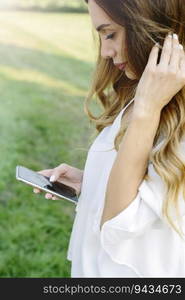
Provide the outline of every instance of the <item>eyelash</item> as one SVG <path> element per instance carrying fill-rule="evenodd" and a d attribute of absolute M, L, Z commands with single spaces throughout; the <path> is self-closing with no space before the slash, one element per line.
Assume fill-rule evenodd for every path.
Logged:
<path fill-rule="evenodd" d="M 113 33 L 111 34 L 106 36 L 106 39 L 112 39 L 115 35 L 115 33 Z"/>

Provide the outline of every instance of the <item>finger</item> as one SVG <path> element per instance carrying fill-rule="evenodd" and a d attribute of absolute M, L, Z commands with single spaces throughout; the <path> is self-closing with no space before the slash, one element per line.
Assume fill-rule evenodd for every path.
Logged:
<path fill-rule="evenodd" d="M 50 181 L 52 182 L 57 181 L 60 177 L 61 175 L 65 175 L 66 171 L 67 173 L 68 166 L 66 164 L 62 164 L 57 167 L 53 169 L 52 176 L 50 177 Z"/>
<path fill-rule="evenodd" d="M 170 34 L 168 34 L 165 39 L 162 50 L 160 60 L 159 65 L 164 68 L 164 67 L 168 66 L 168 65 L 170 61 L 171 54 L 172 48 L 172 35 Z"/>
<path fill-rule="evenodd" d="M 39 189 L 35 188 L 33 190 L 34 193 L 40 193 L 41 191 Z"/>
<path fill-rule="evenodd" d="M 46 199 L 51 199 L 52 197 L 52 195 L 48 193 L 46 193 L 45 196 Z"/>
<path fill-rule="evenodd" d="M 150 53 L 147 65 L 147 66 L 151 71 L 151 69 L 155 69 L 157 64 L 158 55 L 159 51 L 159 45 L 157 44 L 155 44 L 152 49 Z"/>
<path fill-rule="evenodd" d="M 61 200 L 56 196 L 52 195 L 52 200 Z"/>
<path fill-rule="evenodd" d="M 53 169 L 45 169 L 47 170 L 43 170 L 37 171 L 37 173 L 42 175 L 45 176 L 50 177 L 52 175 L 53 171 Z"/>
<path fill-rule="evenodd" d="M 171 57 L 169 65 L 171 69 L 175 70 L 177 71 L 179 67 L 179 61 L 181 54 L 181 50 L 179 46 L 180 46 L 178 38 L 179 37 L 175 34 L 173 34 L 173 41 Z"/>
<path fill-rule="evenodd" d="M 185 52 L 183 47 L 184 46 L 180 44 L 181 55 L 180 60 L 180 64 L 179 65 L 181 72 L 185 73 Z"/>

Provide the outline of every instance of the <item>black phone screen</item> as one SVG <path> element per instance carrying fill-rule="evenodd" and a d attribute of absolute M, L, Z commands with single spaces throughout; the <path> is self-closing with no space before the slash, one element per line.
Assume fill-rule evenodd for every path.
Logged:
<path fill-rule="evenodd" d="M 17 166 L 16 171 L 17 180 L 18 179 L 23 180 L 31 184 L 39 186 L 41 189 L 44 188 L 51 191 L 52 193 L 52 191 L 56 193 L 60 196 L 71 200 L 74 202 L 77 202 L 78 200 L 75 189 L 62 183 L 57 181 L 55 182 L 50 182 L 49 177 L 45 176 L 27 168 L 22 166 Z"/>

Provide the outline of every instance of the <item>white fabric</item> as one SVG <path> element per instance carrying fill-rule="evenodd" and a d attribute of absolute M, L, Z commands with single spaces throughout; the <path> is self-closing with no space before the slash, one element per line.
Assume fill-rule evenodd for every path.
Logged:
<path fill-rule="evenodd" d="M 106 188 L 109 175 L 118 151 L 114 149 L 114 139 L 119 130 L 121 122 L 121 118 L 126 108 L 135 99 L 132 99 L 125 108 L 121 110 L 112 125 L 106 127 L 97 137 L 89 149 L 85 166 L 81 192 L 76 209 L 76 214 L 69 245 L 67 258 L 72 261 L 71 277 L 185 277 L 185 243 L 179 236 L 167 223 L 162 216 L 161 210 L 164 199 L 165 188 L 160 177 L 155 171 L 152 164 L 149 163 L 148 173 L 152 180 L 148 182 L 143 180 L 139 187 L 137 195 L 130 205 L 118 215 L 104 223 L 100 232 L 100 223 L 103 210 Z M 180 195 L 180 203 L 183 228 L 185 228 L 185 206 L 183 197 Z M 182 149 L 185 153 L 185 144 L 182 142 Z M 160 147 L 163 141 L 155 147 Z"/>

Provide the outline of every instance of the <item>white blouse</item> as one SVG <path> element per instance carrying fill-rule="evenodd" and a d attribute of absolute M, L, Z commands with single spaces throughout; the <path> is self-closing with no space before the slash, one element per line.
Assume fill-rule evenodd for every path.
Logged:
<path fill-rule="evenodd" d="M 115 217 L 105 222 L 100 231 L 101 216 L 103 212 L 105 194 L 109 175 L 117 154 L 117 152 L 114 148 L 114 139 L 120 128 L 122 116 L 127 106 L 135 100 L 133 98 L 120 112 L 114 121 L 112 125 L 105 127 L 95 139 L 89 150 L 85 166 L 81 192 L 76 209 L 76 214 L 68 250 L 67 259 L 71 261 L 72 265 L 71 272 L 71 277 L 161 277 L 185 277 L 185 241 L 181 239 L 177 233 L 172 229 L 164 219 L 161 212 L 165 188 L 161 179 L 154 169 L 152 164 L 149 163 L 148 171 L 151 181 L 143 180 L 139 186 L 137 195 L 130 205 Z M 183 228 L 185 228 L 185 208 L 184 199 L 180 193 L 179 200 Z M 182 142 L 182 149 L 185 154 L 185 143 Z M 163 142 L 162 140 L 155 148 L 159 147 Z M 174 216 L 174 222 L 176 222 L 175 215 Z"/>

